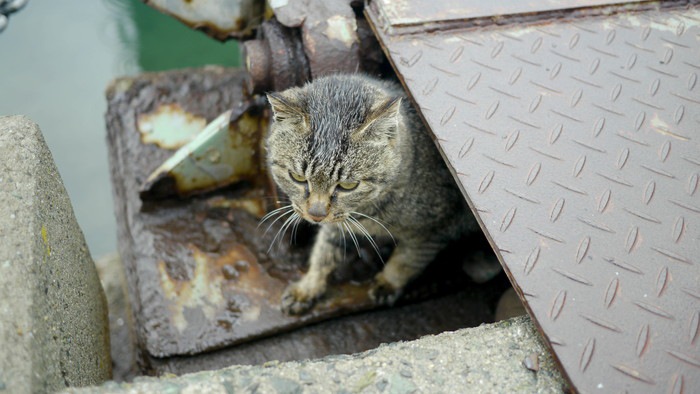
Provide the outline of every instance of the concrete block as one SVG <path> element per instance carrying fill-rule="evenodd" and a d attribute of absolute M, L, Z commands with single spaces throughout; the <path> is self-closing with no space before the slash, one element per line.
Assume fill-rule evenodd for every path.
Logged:
<path fill-rule="evenodd" d="M 100 387 L 69 389 L 66 393 L 89 394 L 126 393 L 130 394 L 163 392 L 184 393 L 220 393 L 243 392 L 272 393 L 545 393 L 560 393 L 566 390 L 565 381 L 559 373 L 549 352 L 529 317 L 523 316 L 497 323 L 424 337 L 415 341 L 394 343 L 351 356 L 331 356 L 317 360 L 280 363 L 272 362 L 259 366 L 235 366 L 215 371 L 200 372 L 176 377 L 154 378 L 138 378 L 131 384 L 109 382 Z"/>
<path fill-rule="evenodd" d="M 16 393 L 36 393 L 51 392 L 67 387 L 99 384 L 111 376 L 106 300 L 82 233 L 76 221 L 70 201 L 39 127 L 25 116 L 0 117 L 0 390 Z"/>

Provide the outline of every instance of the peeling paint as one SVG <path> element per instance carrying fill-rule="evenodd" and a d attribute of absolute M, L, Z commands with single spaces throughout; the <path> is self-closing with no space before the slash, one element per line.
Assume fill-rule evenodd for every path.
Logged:
<path fill-rule="evenodd" d="M 192 140 L 206 125 L 206 119 L 202 117 L 194 115 L 186 111 L 177 104 L 167 104 L 157 107 L 153 112 L 142 114 L 137 118 L 137 128 L 141 134 L 141 141 L 146 144 L 151 143 L 166 149 L 177 149 L 183 146 Z"/>
<path fill-rule="evenodd" d="M 203 131 L 164 162 L 149 176 L 142 186 L 141 191 L 142 199 L 152 195 L 159 197 L 170 195 L 188 195 L 193 193 L 206 191 L 243 180 L 251 180 L 260 176 L 259 149 L 261 135 L 267 127 L 267 117 L 259 113 L 249 112 L 247 106 L 231 119 L 233 110 L 227 111 L 208 124 Z"/>
<path fill-rule="evenodd" d="M 345 17 L 341 15 L 335 15 L 327 19 L 327 27 L 324 34 L 330 39 L 334 39 L 343 42 L 349 49 L 356 41 L 357 33 L 356 35 L 357 28 L 356 19 Z"/>
<path fill-rule="evenodd" d="M 172 16 L 191 27 L 205 32 L 216 39 L 223 40 L 233 37 L 240 38 L 252 35 L 254 28 L 261 22 L 265 7 L 265 2 L 258 0 L 211 0 L 203 1 L 181 0 L 147 0 L 147 5 Z"/>

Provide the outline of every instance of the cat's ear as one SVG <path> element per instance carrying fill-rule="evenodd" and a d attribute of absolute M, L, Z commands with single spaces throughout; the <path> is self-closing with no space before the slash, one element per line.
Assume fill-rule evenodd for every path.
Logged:
<path fill-rule="evenodd" d="M 394 97 L 385 101 L 378 106 L 371 110 L 365 121 L 352 135 L 357 138 L 378 137 L 393 138 L 396 134 L 398 127 L 400 116 L 400 112 L 402 101 L 402 97 Z"/>
<path fill-rule="evenodd" d="M 303 117 L 302 112 L 298 106 L 293 101 L 286 97 L 281 93 L 271 93 L 267 94 L 268 103 L 270 103 L 273 113 L 273 117 L 274 121 L 278 122 L 293 118 L 296 119 L 300 119 Z"/>

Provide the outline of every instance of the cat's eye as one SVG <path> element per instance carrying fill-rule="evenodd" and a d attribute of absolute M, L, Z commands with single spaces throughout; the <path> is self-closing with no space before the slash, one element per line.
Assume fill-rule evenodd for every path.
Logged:
<path fill-rule="evenodd" d="M 359 182 L 345 181 L 347 182 L 342 182 L 338 183 L 338 187 L 343 190 L 345 191 L 349 191 L 353 190 L 357 188 L 359 184 Z"/>
<path fill-rule="evenodd" d="M 306 179 L 303 175 L 298 174 L 294 172 L 290 171 L 289 174 L 290 177 L 295 181 L 299 183 L 306 183 L 307 180 Z"/>

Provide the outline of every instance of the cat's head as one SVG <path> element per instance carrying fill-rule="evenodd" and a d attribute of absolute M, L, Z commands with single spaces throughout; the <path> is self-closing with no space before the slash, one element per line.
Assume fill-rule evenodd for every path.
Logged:
<path fill-rule="evenodd" d="M 345 220 L 350 213 L 360 211 L 371 203 L 392 185 L 400 166 L 401 158 L 398 150 L 401 135 L 398 131 L 401 123 L 401 98 L 393 97 L 363 77 L 353 76 L 332 76 L 318 79 L 300 88 L 292 88 L 282 92 L 269 94 L 268 99 L 272 107 L 274 119 L 267 142 L 267 159 L 269 170 L 279 187 L 288 195 L 296 212 L 309 222 L 330 223 Z"/>

